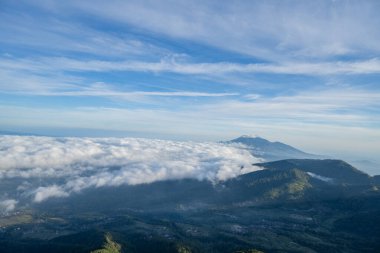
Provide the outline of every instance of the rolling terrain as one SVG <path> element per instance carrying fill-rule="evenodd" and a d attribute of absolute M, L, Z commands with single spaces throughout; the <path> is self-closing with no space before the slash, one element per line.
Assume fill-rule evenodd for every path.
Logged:
<path fill-rule="evenodd" d="M 132 186 L 108 187 L 87 190 L 67 198 L 50 199 L 39 204 L 34 204 L 0 220 L 0 252 L 190 252 L 285 252 L 377 252 L 379 248 L 380 206 L 379 182 L 377 177 L 371 177 L 341 160 L 291 159 L 257 164 L 262 170 L 249 173 L 215 184 L 209 181 L 192 179 L 170 180 Z"/>

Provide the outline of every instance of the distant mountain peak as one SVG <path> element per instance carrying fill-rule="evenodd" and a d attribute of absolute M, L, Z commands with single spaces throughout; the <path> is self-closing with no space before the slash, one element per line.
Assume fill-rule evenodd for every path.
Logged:
<path fill-rule="evenodd" d="M 237 143 L 244 144 L 251 153 L 256 156 L 264 159 L 268 161 L 296 158 L 294 159 L 301 159 L 310 158 L 308 159 L 322 158 L 319 156 L 307 153 L 284 143 L 276 141 L 272 142 L 266 139 L 256 135 L 243 135 L 225 143 Z"/>
<path fill-rule="evenodd" d="M 228 142 L 234 142 L 246 144 L 250 145 L 254 143 L 255 144 L 261 143 L 265 143 L 267 144 L 272 143 L 272 142 L 268 140 L 257 135 L 243 135 L 239 137 L 231 140 Z"/>

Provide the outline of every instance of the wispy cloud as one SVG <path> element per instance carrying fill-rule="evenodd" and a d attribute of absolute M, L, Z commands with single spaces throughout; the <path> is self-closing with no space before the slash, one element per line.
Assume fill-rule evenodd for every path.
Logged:
<path fill-rule="evenodd" d="M 124 83 L 119 85 L 103 83 L 103 82 L 90 83 L 87 79 L 70 75 L 63 75 L 57 74 L 58 69 L 40 70 L 36 71 L 33 67 L 33 64 L 20 69 L 15 69 L 6 63 L 0 61 L 0 66 L 5 66 L 0 72 L 1 81 L 0 82 L 0 93 L 7 94 L 38 96 L 69 96 L 76 97 L 78 96 L 119 98 L 134 101 L 148 97 L 216 97 L 238 96 L 239 92 L 204 92 L 180 90 L 168 91 L 154 91 L 124 90 L 119 86 L 128 84 Z M 146 102 L 146 100 L 140 100 L 140 102 Z"/>
<path fill-rule="evenodd" d="M 380 60 L 376 58 L 367 60 L 344 62 L 345 61 L 311 63 L 307 62 L 286 62 L 279 64 L 266 64 L 262 63 L 246 64 L 226 62 L 206 63 L 191 63 L 182 61 L 178 61 L 174 58 L 164 58 L 160 61 L 156 62 L 138 61 L 110 61 L 88 60 L 79 60 L 67 58 L 53 58 L 21 59 L 4 59 L 0 62 L 0 66 L 5 69 L 14 70 L 20 70 L 34 72 L 70 71 L 81 72 L 111 72 L 120 71 L 143 72 L 165 72 L 189 75 L 212 75 L 234 73 L 258 73 L 281 74 L 304 75 L 327 75 L 362 74 L 380 74 Z"/>
<path fill-rule="evenodd" d="M 140 133 L 138 137 L 150 133 L 160 136 L 165 136 L 218 140 L 244 133 L 255 133 L 281 140 L 285 138 L 288 142 L 304 146 L 311 151 L 316 150 L 320 152 L 352 152 L 360 146 L 358 153 L 375 155 L 380 135 L 378 128 L 380 124 L 380 118 L 376 112 L 380 105 L 380 93 L 357 89 L 345 90 L 334 89 L 324 90 L 302 91 L 292 95 L 272 97 L 257 97 L 253 100 L 236 97 L 226 98 L 222 101 L 212 101 L 201 103 L 186 103 L 176 104 L 175 111 L 170 108 L 135 108 L 77 107 L 73 109 L 5 106 L 0 107 L 0 117 L 6 119 L 3 124 L 12 129 L 21 124 L 37 129 L 43 127 L 55 128 L 54 127 L 94 129 L 101 129 L 105 132 L 110 131 L 129 131 Z M 151 128 L 154 121 L 154 129 Z"/>
<path fill-rule="evenodd" d="M 117 97 L 134 98 L 135 99 L 139 97 L 150 96 L 176 97 L 217 97 L 236 96 L 240 94 L 236 93 L 219 93 L 185 92 L 145 92 L 141 91 L 129 92 L 104 91 L 103 91 L 84 91 L 62 92 L 50 92 L 42 93 L 36 94 L 38 93 L 32 93 L 33 95 L 56 96 L 98 96 L 113 97 Z"/>
<path fill-rule="evenodd" d="M 53 1 L 37 1 L 33 3 L 59 15 L 61 9 L 78 15 L 84 13 L 106 20 L 130 25 L 172 37 L 185 39 L 207 44 L 217 47 L 276 61 L 286 58 L 318 58 L 329 57 L 338 55 L 379 52 L 380 48 L 378 44 L 380 33 L 378 29 L 380 21 L 377 13 L 380 7 L 376 1 L 356 2 L 342 0 L 338 1 L 296 2 L 292 1 L 272 2 L 250 1 L 224 3 L 222 9 L 219 2 L 211 1 L 206 2 L 202 1 L 189 2 L 185 1 L 162 1 L 158 2 L 144 1 L 115 1 L 111 2 L 93 1 L 67 1 L 63 4 Z"/>
<path fill-rule="evenodd" d="M 27 13 L 8 10 L 8 12 L 5 8 L 0 11 L 0 15 L 3 22 L 0 24 L 1 32 L 0 42 L 7 48 L 13 46 L 22 51 L 28 48 L 31 55 L 47 55 L 80 54 L 88 56 L 119 58 L 136 58 L 143 57 L 154 58 L 157 56 L 163 56 L 171 53 L 170 50 L 155 45 L 146 41 L 141 40 L 132 34 L 124 33 L 112 33 L 100 30 L 81 22 L 76 22 L 66 18 L 61 18 L 57 15 L 51 16 L 47 13 L 41 14 L 37 19 L 36 14 L 32 11 Z M 29 3 L 25 3 L 20 8 L 28 8 Z"/>
<path fill-rule="evenodd" d="M 231 125 L 231 122 L 242 121 L 257 121 L 279 122 L 299 121 L 301 123 L 315 123 L 335 125 L 360 126 L 374 127 L 379 124 L 380 117 L 375 112 L 380 105 L 380 93 L 354 89 L 345 92 L 335 89 L 330 90 L 316 90 L 308 92 L 302 92 L 292 95 L 272 97 L 257 97 L 253 99 L 241 100 L 238 95 L 234 100 L 234 94 L 214 94 L 218 95 L 228 96 L 222 101 L 203 102 L 198 104 L 186 103 L 177 106 L 176 110 L 152 108 L 139 108 L 129 109 L 125 108 L 95 107 L 91 108 L 81 107 L 76 107 L 72 111 L 64 109 L 61 115 L 67 117 L 67 122 L 75 122 L 77 117 L 83 117 L 88 120 L 80 122 L 92 122 L 88 125 L 76 125 L 76 127 L 87 127 L 91 126 L 102 128 L 105 120 L 109 130 L 114 124 L 133 126 L 136 121 L 147 126 L 152 122 L 173 122 L 167 127 L 168 131 L 174 128 L 183 129 L 177 126 L 183 122 L 192 126 L 201 119 L 207 121 L 218 120 L 219 125 Z M 34 113 L 33 108 L 29 108 L 29 114 L 39 118 L 39 123 L 44 122 L 49 125 L 48 121 L 44 121 L 43 117 L 50 119 L 57 113 L 44 110 L 44 115 L 38 116 L 38 112 L 42 112 L 38 107 Z M 20 111 L 11 114 L 18 115 L 19 120 L 28 114 L 20 108 L 3 106 L 2 116 L 5 117 L 6 112 L 11 112 L 13 108 Z M 175 92 L 166 94 L 153 93 L 153 97 L 163 95 L 174 96 L 212 96 L 213 94 L 184 94 Z M 122 115 L 128 118 L 128 123 L 121 124 Z M 128 130 L 118 127 L 113 130 Z M 150 92 L 141 94 L 149 96 Z M 9 123 L 13 117 L 8 117 Z M 33 124 L 29 120 L 27 124 Z M 54 123 L 55 120 L 48 120 Z"/>

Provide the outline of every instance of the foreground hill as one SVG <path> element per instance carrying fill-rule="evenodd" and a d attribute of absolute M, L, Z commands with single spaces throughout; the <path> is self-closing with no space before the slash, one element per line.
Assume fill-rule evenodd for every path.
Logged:
<path fill-rule="evenodd" d="M 283 160 L 272 162 L 256 164 L 257 166 L 261 166 L 265 168 L 272 169 L 286 170 L 293 169 L 298 169 L 306 172 L 313 177 L 332 184 L 364 185 L 368 185 L 371 181 L 371 177 L 365 173 L 359 170 L 347 163 L 341 160 L 326 159 L 322 160 L 304 159 L 289 159 L 287 160 Z"/>
<path fill-rule="evenodd" d="M 292 159 L 273 162 L 254 164 L 263 169 L 249 173 L 224 181 L 214 183 L 206 180 L 187 179 L 160 181 L 148 184 L 143 184 L 132 186 L 106 187 L 91 189 L 67 198 L 52 199 L 34 206 L 42 210 L 64 210 L 64 206 L 68 210 L 80 211 L 103 210 L 132 208 L 138 210 L 153 210 L 157 211 L 168 210 L 185 210 L 202 209 L 228 205 L 258 205 L 266 203 L 274 203 L 290 201 L 324 200 L 357 196 L 376 193 L 374 179 L 341 160 L 328 160 Z"/>
<path fill-rule="evenodd" d="M 325 160 L 291 159 L 279 161 L 255 164 L 263 169 L 221 182 L 200 181 L 194 179 L 172 180 L 132 186 L 106 187 L 89 190 L 64 198 L 52 199 L 0 220 L 0 252 L 88 252 L 109 247 L 112 235 L 112 245 L 117 245 L 121 252 L 275 252 L 378 252 L 380 228 L 380 195 L 376 187 L 378 177 L 371 177 L 341 160 Z"/>

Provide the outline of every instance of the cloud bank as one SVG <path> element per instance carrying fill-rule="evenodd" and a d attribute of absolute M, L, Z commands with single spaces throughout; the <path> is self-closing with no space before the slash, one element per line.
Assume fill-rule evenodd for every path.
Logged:
<path fill-rule="evenodd" d="M 66 197 L 73 193 L 79 192 L 85 189 L 107 186 L 134 185 L 164 180 L 188 178 L 194 178 L 200 180 L 209 180 L 213 182 L 221 181 L 259 169 L 251 164 L 261 161 L 245 150 L 240 148 L 217 143 L 178 142 L 174 141 L 128 138 L 62 138 L 27 136 L 0 136 L 0 180 L 19 179 L 25 180 L 23 185 L 18 187 L 22 194 L 30 196 L 34 202 L 40 202 L 53 197 Z M 32 182 L 39 181 L 38 187 Z"/>

